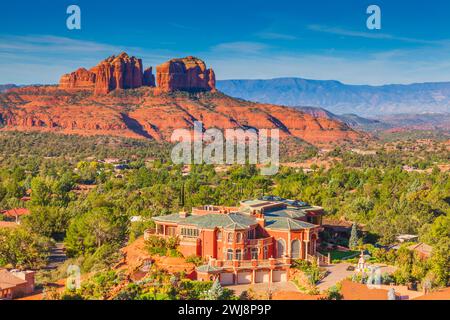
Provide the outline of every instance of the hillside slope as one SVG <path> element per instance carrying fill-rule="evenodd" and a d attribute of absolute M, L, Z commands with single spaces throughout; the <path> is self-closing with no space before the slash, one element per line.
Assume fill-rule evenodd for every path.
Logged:
<path fill-rule="evenodd" d="M 0 84 L 0 93 L 6 92 L 8 90 L 14 88 L 18 87 L 17 86 L 13 84 Z"/>
<path fill-rule="evenodd" d="M 64 90 L 53 86 L 29 87 L 14 89 L 0 95 L 0 119 L 3 124 L 2 130 L 34 130 L 87 135 L 108 135 L 169 141 L 174 129 L 192 128 L 194 121 L 202 121 L 206 128 L 245 128 L 252 127 L 260 129 L 279 128 L 282 139 L 289 137 L 299 138 L 315 145 L 359 140 L 367 136 L 353 130 L 344 123 L 323 117 L 316 117 L 295 109 L 275 105 L 254 103 L 232 98 L 221 93 L 206 92 L 202 93 L 173 92 L 165 94 L 154 94 L 155 88 L 143 87 L 136 89 L 114 91 L 106 95 L 96 95 L 89 91 Z"/>

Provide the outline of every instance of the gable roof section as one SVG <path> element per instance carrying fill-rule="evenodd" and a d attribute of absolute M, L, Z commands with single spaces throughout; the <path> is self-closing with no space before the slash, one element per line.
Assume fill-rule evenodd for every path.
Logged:
<path fill-rule="evenodd" d="M 27 282 L 15 276 L 6 270 L 0 270 L 0 289 L 4 290 L 5 289 L 13 288 L 19 285 L 26 284 Z"/>
<path fill-rule="evenodd" d="M 317 227 L 316 225 L 307 222 L 296 220 L 291 218 L 283 217 L 269 217 L 266 219 L 266 223 L 265 228 L 269 229 L 284 230 L 296 230 L 311 229 Z"/>
<path fill-rule="evenodd" d="M 432 253 L 433 248 L 430 246 L 424 243 L 417 243 L 419 244 L 414 244 L 408 247 L 409 250 L 412 250 L 418 252 L 427 256 L 430 256 Z"/>
<path fill-rule="evenodd" d="M 185 218 L 180 217 L 180 214 L 178 213 L 175 213 L 171 214 L 159 216 L 152 217 L 152 218 L 154 221 L 167 222 L 177 223 Z"/>
<path fill-rule="evenodd" d="M 297 209 L 281 209 L 277 210 L 269 210 L 263 214 L 266 217 L 276 217 L 297 218 L 301 218 L 306 216 L 306 214 L 303 210 Z"/>
<path fill-rule="evenodd" d="M 8 210 L 4 210 L 0 213 L 4 214 L 4 216 L 9 217 L 13 217 L 25 215 L 31 214 L 30 213 L 29 209 L 23 208 L 15 208 L 13 209 Z"/>

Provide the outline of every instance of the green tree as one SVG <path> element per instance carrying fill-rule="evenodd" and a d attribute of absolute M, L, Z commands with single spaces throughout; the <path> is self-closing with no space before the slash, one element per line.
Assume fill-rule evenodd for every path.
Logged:
<path fill-rule="evenodd" d="M 52 195 L 52 189 L 49 180 L 40 177 L 36 177 L 31 180 L 31 189 L 32 191 L 31 202 L 33 205 L 44 206 L 48 205 L 50 203 Z"/>
<path fill-rule="evenodd" d="M 207 300 L 218 300 L 222 299 L 224 292 L 222 287 L 219 282 L 218 277 L 213 283 L 211 287 L 208 291 L 206 297 Z"/>
<path fill-rule="evenodd" d="M 24 269 L 33 268 L 39 268 L 46 265 L 52 243 L 47 238 L 33 234 L 22 228 L 16 229 L 0 229 L 0 266 L 10 265 L 14 268 Z"/>
<path fill-rule="evenodd" d="M 52 237 L 56 239 L 59 235 L 63 235 L 67 229 L 71 215 L 65 208 L 56 207 L 52 206 L 31 206 L 31 214 L 24 217 L 22 222 L 24 227 L 31 232 L 47 237 Z"/>
<path fill-rule="evenodd" d="M 446 286 L 450 285 L 450 238 L 442 238 L 433 246 L 433 250 L 432 255 L 429 262 L 430 264 L 430 270 L 431 276 L 434 280 L 434 284 L 437 286 Z"/>
<path fill-rule="evenodd" d="M 327 294 L 324 300 L 341 300 L 343 299 L 343 295 L 341 293 L 341 285 L 337 284 L 339 285 L 334 285 L 327 290 Z"/>
<path fill-rule="evenodd" d="M 356 223 L 353 223 L 351 231 L 351 233 L 349 241 L 349 246 L 352 250 L 356 248 L 357 248 L 359 239 L 358 236 L 358 232 Z"/>
<path fill-rule="evenodd" d="M 115 213 L 111 208 L 101 207 L 99 208 L 95 208 L 88 212 L 74 219 L 70 224 L 65 241 L 67 252 L 69 256 L 76 256 L 88 253 L 92 253 L 104 244 L 123 244 L 125 240 L 128 223 L 128 219 L 126 216 Z"/>

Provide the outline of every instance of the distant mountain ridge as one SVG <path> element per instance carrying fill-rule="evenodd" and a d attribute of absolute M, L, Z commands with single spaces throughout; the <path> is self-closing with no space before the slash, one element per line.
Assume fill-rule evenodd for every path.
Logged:
<path fill-rule="evenodd" d="M 277 78 L 266 80 L 221 80 L 216 82 L 217 89 L 230 96 L 256 102 L 277 104 L 291 106 L 310 106 L 321 107 L 338 114 L 357 114 L 363 116 L 408 113 L 450 113 L 450 82 L 430 83 L 421 83 L 406 85 L 387 85 L 381 86 L 359 85 L 349 85 L 333 80 L 311 80 L 299 78 Z"/>
<path fill-rule="evenodd" d="M 391 128 L 391 126 L 383 122 L 376 119 L 363 118 L 355 114 L 348 114 L 338 115 L 331 112 L 323 108 L 315 107 L 294 107 L 297 109 L 311 115 L 315 117 L 326 118 L 332 120 L 339 121 L 344 123 L 350 127 L 355 129 L 369 131 L 375 130 L 386 129 Z"/>
<path fill-rule="evenodd" d="M 325 109 L 316 107 L 294 107 L 297 109 L 318 118 L 326 118 L 331 120 L 343 122 L 348 126 L 356 130 L 373 131 L 379 131 L 395 129 L 422 130 L 435 130 L 450 131 L 450 113 L 433 113 L 411 114 L 402 114 L 382 115 L 371 118 L 367 118 L 361 117 L 355 114 L 349 114 L 337 115 Z"/>
<path fill-rule="evenodd" d="M 5 92 L 5 91 L 10 89 L 15 88 L 18 86 L 14 84 L 0 84 L 0 93 Z"/>

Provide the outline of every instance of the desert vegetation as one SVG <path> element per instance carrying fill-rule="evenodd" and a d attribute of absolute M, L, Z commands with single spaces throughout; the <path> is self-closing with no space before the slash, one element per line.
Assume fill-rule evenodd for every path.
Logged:
<path fill-rule="evenodd" d="M 120 248 L 140 237 L 145 229 L 152 226 L 151 217 L 166 214 L 204 204 L 235 205 L 241 200 L 271 194 L 298 199 L 324 207 L 329 217 L 354 222 L 364 226 L 366 233 L 358 242 L 358 246 L 372 246 L 373 255 L 400 267 L 395 277 L 396 282 L 403 283 L 413 280 L 430 282 L 435 287 L 449 285 L 450 247 L 450 184 L 449 173 L 438 169 L 436 163 L 448 163 L 449 152 L 439 148 L 436 153 L 413 154 L 404 150 L 393 152 L 382 151 L 376 156 L 358 155 L 346 150 L 333 150 L 324 156 L 340 157 L 342 161 L 333 162 L 329 168 L 315 167 L 308 173 L 298 168 L 282 167 L 276 176 L 259 176 L 259 170 L 253 165 L 231 166 L 219 171 L 211 165 L 194 165 L 188 168 L 171 163 L 164 146 L 138 140 L 103 137 L 75 137 L 52 134 L 0 133 L 0 203 L 3 209 L 26 207 L 31 211 L 15 229 L 0 229 L 0 265 L 6 267 L 39 269 L 47 263 L 50 249 L 55 242 L 63 242 L 70 261 L 80 265 L 83 273 L 104 272 L 97 278 L 92 278 L 83 290 L 66 298 L 107 297 L 96 288 L 107 288 L 109 282 L 114 283 L 120 275 L 111 273 L 110 267 L 120 260 Z M 417 233 L 422 241 L 434 247 L 432 258 L 425 263 L 399 250 L 395 257 L 377 251 L 373 245 L 388 245 L 401 233 Z M 175 291 L 154 291 L 149 283 L 138 289 L 130 284 L 118 297 L 147 298 L 196 298 L 209 287 L 179 279 Z M 148 244 L 148 253 L 179 257 L 175 242 L 160 244 L 155 241 Z M 405 171 L 401 166 L 422 160 L 428 171 Z M 116 169 L 106 158 L 117 158 L 127 164 L 126 169 Z M 313 279 L 317 277 L 316 271 L 308 269 Z M 189 285 L 199 294 L 190 295 Z M 52 277 L 42 277 L 43 285 Z M 132 223 L 131 217 L 141 217 Z"/>

